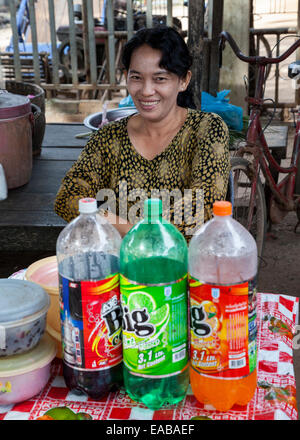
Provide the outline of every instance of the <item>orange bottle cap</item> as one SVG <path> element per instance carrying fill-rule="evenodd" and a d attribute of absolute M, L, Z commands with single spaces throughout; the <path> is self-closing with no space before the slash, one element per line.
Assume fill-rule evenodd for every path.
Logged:
<path fill-rule="evenodd" d="M 226 201 L 216 201 L 213 205 L 213 211 L 214 215 L 220 216 L 224 216 L 231 215 L 232 213 L 232 205 L 230 202 Z"/>

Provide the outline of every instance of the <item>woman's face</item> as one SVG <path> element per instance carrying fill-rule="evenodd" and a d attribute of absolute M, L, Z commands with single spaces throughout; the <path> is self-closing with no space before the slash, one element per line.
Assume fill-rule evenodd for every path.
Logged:
<path fill-rule="evenodd" d="M 159 66 L 162 55 L 160 50 L 154 49 L 147 45 L 144 45 L 133 51 L 129 68 L 127 75 L 127 89 L 133 100 L 137 109 L 143 118 L 153 121 L 160 121 L 170 114 L 177 108 L 177 94 L 185 90 L 190 80 L 190 71 L 185 79 L 181 79 L 175 74 Z"/>

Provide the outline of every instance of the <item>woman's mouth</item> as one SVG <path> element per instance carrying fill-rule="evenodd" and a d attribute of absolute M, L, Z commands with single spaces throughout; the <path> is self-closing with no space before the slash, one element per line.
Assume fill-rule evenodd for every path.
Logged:
<path fill-rule="evenodd" d="M 158 100 L 152 101 L 143 101 L 141 100 L 139 101 L 141 106 L 146 109 L 149 110 L 153 109 L 157 104 L 158 106 L 159 101 Z"/>

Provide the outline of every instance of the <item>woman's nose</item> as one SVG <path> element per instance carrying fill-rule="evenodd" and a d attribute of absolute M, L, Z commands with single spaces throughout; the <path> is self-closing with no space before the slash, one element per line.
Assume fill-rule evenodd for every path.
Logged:
<path fill-rule="evenodd" d="M 153 82 L 150 80 L 145 80 L 144 82 L 143 80 L 142 91 L 141 89 L 142 95 L 146 96 L 150 96 L 154 94 L 155 92 Z"/>

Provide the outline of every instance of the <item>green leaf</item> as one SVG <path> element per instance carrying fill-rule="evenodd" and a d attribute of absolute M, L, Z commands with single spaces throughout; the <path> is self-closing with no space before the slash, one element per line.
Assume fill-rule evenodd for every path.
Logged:
<path fill-rule="evenodd" d="M 194 416 L 196 417 L 192 417 L 191 420 L 211 420 L 213 419 L 207 416 Z"/>

